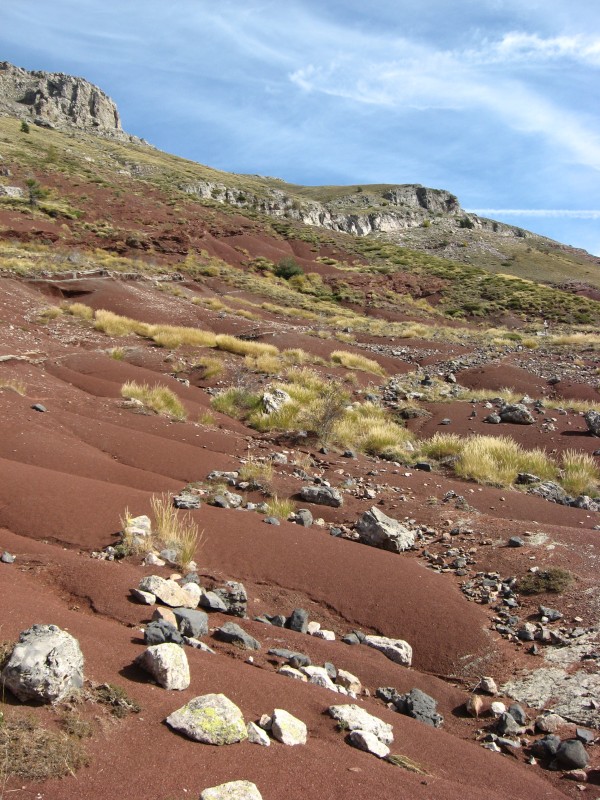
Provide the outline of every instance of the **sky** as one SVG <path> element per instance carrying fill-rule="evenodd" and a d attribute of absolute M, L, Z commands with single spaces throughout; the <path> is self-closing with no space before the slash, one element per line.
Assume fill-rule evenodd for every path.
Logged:
<path fill-rule="evenodd" d="M 600 3 L 595 0 L 383 0 L 371 5 L 359 0 L 49 0 L 0 0 L 0 58 L 22 67 L 81 75 L 102 88 L 118 103 L 124 129 L 167 151 L 227 171 L 275 176 L 299 184 L 417 183 L 454 192 L 465 209 L 531 230 L 600 255 Z"/>

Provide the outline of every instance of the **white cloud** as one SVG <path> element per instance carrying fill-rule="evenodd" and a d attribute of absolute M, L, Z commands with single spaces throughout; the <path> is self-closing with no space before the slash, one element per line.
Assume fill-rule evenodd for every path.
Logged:
<path fill-rule="evenodd" d="M 485 209 L 468 209 L 469 213 L 473 213 L 481 216 L 490 217 L 494 215 L 515 216 L 525 216 L 543 218 L 591 219 L 593 220 L 600 219 L 600 210 L 584 210 L 562 209 L 497 209 L 487 208 Z"/>
<path fill-rule="evenodd" d="M 594 67 L 600 67 L 600 38 L 581 35 L 561 36 L 544 38 L 538 35 L 515 31 L 507 34 L 499 41 L 491 44 L 485 52 L 473 52 L 474 57 L 480 57 L 482 61 L 490 60 L 514 62 L 516 60 L 528 62 L 543 60 L 553 60 L 566 59 L 578 62 Z"/>

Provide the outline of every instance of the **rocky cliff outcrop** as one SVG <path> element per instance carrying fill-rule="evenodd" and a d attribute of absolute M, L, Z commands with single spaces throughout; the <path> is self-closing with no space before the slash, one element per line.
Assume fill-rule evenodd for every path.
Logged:
<path fill-rule="evenodd" d="M 241 208 L 251 209 L 268 215 L 293 220 L 309 225 L 361 236 L 376 234 L 398 234 L 409 229 L 427 227 L 434 221 L 450 228 L 473 228 L 493 230 L 500 235 L 511 236 L 517 235 L 514 228 L 469 214 L 462 209 L 457 198 L 448 191 L 428 188 L 417 184 L 398 185 L 387 188 L 381 192 L 370 192 L 368 187 L 359 191 L 355 190 L 324 203 L 291 194 L 282 189 L 267 187 L 259 194 L 244 189 L 241 180 L 239 187 L 208 181 L 200 181 L 180 186 L 183 191 L 201 198 Z"/>
<path fill-rule="evenodd" d="M 60 73 L 53 73 L 26 70 L 6 62 L 0 62 L 0 115 L 15 117 L 45 127 L 51 127 L 61 130 L 74 128 L 78 130 L 130 142 L 133 138 L 123 131 L 116 105 L 102 90 L 85 80 Z"/>

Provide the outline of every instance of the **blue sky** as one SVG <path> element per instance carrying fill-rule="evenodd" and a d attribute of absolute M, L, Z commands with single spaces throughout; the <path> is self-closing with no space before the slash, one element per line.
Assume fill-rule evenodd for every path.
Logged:
<path fill-rule="evenodd" d="M 600 254 L 600 3 L 587 0 L 379 0 L 372 9 L 362 0 L 227 0 L 2 0 L 0 15 L 0 57 L 23 67 L 78 74 L 99 85 L 117 101 L 125 129 L 168 151 L 227 171 L 271 175 L 302 184 L 365 183 L 417 183 L 453 191 L 464 207 Z"/>

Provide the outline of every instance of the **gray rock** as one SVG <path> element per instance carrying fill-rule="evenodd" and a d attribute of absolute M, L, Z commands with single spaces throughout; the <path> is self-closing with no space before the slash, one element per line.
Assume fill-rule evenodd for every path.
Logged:
<path fill-rule="evenodd" d="M 527 717 L 524 710 L 520 705 L 513 703 L 508 708 L 508 712 L 519 725 L 523 726 L 527 726 Z"/>
<path fill-rule="evenodd" d="M 287 618 L 282 615 L 265 615 L 267 622 L 275 627 L 285 628 L 287 622 Z"/>
<path fill-rule="evenodd" d="M 337 692 L 338 690 L 333 681 L 324 667 L 312 666 L 305 667 L 302 667 L 300 671 L 308 677 L 309 683 Z"/>
<path fill-rule="evenodd" d="M 78 642 L 73 636 L 54 625 L 35 625 L 20 634 L 19 640 L 1 674 L 1 683 L 23 702 L 30 700 L 46 703 L 59 702 L 72 693 L 79 691 L 83 684 L 83 669 L 84 659 Z"/>
<path fill-rule="evenodd" d="M 4 551 L 0 557 L 0 561 L 3 563 L 10 564 L 14 563 L 16 559 L 16 557 L 7 551 Z"/>
<path fill-rule="evenodd" d="M 199 638 L 208 634 L 209 629 L 208 616 L 205 612 L 199 610 L 184 608 L 174 608 L 173 611 L 177 620 L 180 633 L 184 636 Z"/>
<path fill-rule="evenodd" d="M 364 640 L 367 645 L 382 652 L 385 656 L 394 662 L 407 667 L 411 665 L 412 659 L 412 647 L 404 640 L 372 635 L 367 635 Z"/>
<path fill-rule="evenodd" d="M 295 515 L 295 521 L 296 523 L 305 527 L 310 527 L 313 523 L 313 516 L 309 509 L 298 509 Z"/>
<path fill-rule="evenodd" d="M 515 548 L 519 548 L 525 546 L 525 541 L 521 537 L 517 536 L 513 536 L 509 538 L 507 543 L 508 547 Z"/>
<path fill-rule="evenodd" d="M 166 620 L 161 619 L 159 620 L 154 620 L 147 625 L 144 631 L 144 642 L 148 645 L 156 645 L 168 642 L 180 645 L 183 644 L 183 637 L 175 627 L 171 623 Z"/>
<path fill-rule="evenodd" d="M 173 497 L 173 505 L 179 509 L 197 509 L 201 507 L 201 500 L 198 495 L 190 493 L 183 492 L 180 494 Z"/>
<path fill-rule="evenodd" d="M 291 746 L 306 744 L 308 733 L 307 727 L 304 722 L 295 717 L 288 712 L 282 709 L 274 709 L 271 719 L 271 733 L 276 740 L 286 745 Z"/>
<path fill-rule="evenodd" d="M 255 784 L 245 780 L 230 782 L 206 789 L 200 793 L 200 800 L 262 800 L 262 796 Z"/>
<path fill-rule="evenodd" d="M 490 424 L 500 424 L 502 421 L 501 417 L 497 414 L 495 413 L 491 413 L 485 417 L 483 421 Z"/>
<path fill-rule="evenodd" d="M 135 588 L 130 588 L 130 595 L 139 603 L 143 605 L 154 605 L 156 602 L 156 598 L 154 594 Z"/>
<path fill-rule="evenodd" d="M 308 613 L 306 610 L 299 608 L 295 608 L 287 621 L 287 627 L 291 630 L 302 633 L 306 633 L 308 626 Z"/>
<path fill-rule="evenodd" d="M 245 588 L 242 583 L 232 581 L 228 581 L 223 588 L 215 589 L 214 592 L 225 604 L 227 608 L 227 613 L 233 616 L 243 618 L 246 616 L 248 599 Z"/>
<path fill-rule="evenodd" d="M 304 486 L 300 491 L 300 496 L 304 501 L 319 505 L 330 506 L 336 508 L 343 506 L 343 498 L 339 490 L 334 488 L 320 485 L 322 486 Z"/>
<path fill-rule="evenodd" d="M 520 735 L 523 731 L 523 726 L 520 725 L 510 713 L 504 712 L 499 718 L 496 725 L 496 729 L 499 734 L 503 736 L 515 736 Z"/>
<path fill-rule="evenodd" d="M 150 647 L 136 659 L 136 663 L 153 677 L 159 685 L 168 690 L 183 690 L 188 688 L 190 684 L 190 672 L 186 654 L 180 645 L 169 643 L 164 643 Z"/>
<path fill-rule="evenodd" d="M 36 403 L 31 406 L 31 409 L 42 413 L 47 412 L 47 408 L 42 404 L 38 403 Z"/>
<path fill-rule="evenodd" d="M 581 741 L 577 739 L 570 739 L 562 742 L 559 747 L 556 753 L 556 760 L 563 769 L 568 770 L 585 768 L 589 762 L 589 757 Z"/>
<path fill-rule="evenodd" d="M 236 743 L 247 738 L 247 729 L 240 709 L 230 700 L 222 694 L 209 694 L 202 696 L 198 696 L 182 707 L 168 716 L 166 722 L 169 727 L 195 741 L 219 746 Z"/>
<path fill-rule="evenodd" d="M 215 631 L 215 637 L 223 641 L 234 644 L 244 649 L 253 650 L 259 650 L 261 647 L 260 643 L 253 637 L 236 624 L 231 622 L 227 622 Z"/>
<path fill-rule="evenodd" d="M 215 592 L 209 591 L 204 591 L 200 598 L 199 604 L 201 607 L 211 611 L 227 612 L 228 608 L 225 602 Z"/>
<path fill-rule="evenodd" d="M 516 404 L 509 404 L 502 407 L 499 412 L 499 415 L 503 423 L 509 423 L 523 425 L 527 425 L 534 424 L 535 420 L 527 406 L 522 403 L 518 403 Z"/>
<path fill-rule="evenodd" d="M 409 549 L 415 543 L 415 534 L 396 520 L 386 515 L 374 505 L 370 510 L 366 511 L 358 521 L 355 526 L 361 542 L 365 544 L 396 553 Z"/>
<path fill-rule="evenodd" d="M 427 694 L 416 688 L 409 692 L 396 698 L 393 702 L 398 712 L 424 723 L 433 727 L 441 727 L 444 721 L 443 716 L 436 711 L 437 701 Z"/>
<path fill-rule="evenodd" d="M 269 516 L 263 520 L 265 524 L 274 525 L 274 526 L 278 526 L 281 524 L 280 521 L 277 517 Z"/>
<path fill-rule="evenodd" d="M 600 412 L 590 410 L 584 414 L 584 418 L 589 432 L 594 436 L 600 437 Z"/>
<path fill-rule="evenodd" d="M 350 744 L 355 747 L 366 752 L 376 755 L 380 758 L 384 758 L 388 756 L 390 752 L 390 748 L 382 742 L 371 732 L 360 730 L 354 730 L 349 733 L 348 739 Z"/>
<path fill-rule="evenodd" d="M 284 659 L 289 662 L 290 662 L 291 666 L 296 668 L 304 666 L 311 666 L 311 660 L 309 656 L 299 652 L 290 650 L 283 648 L 272 648 L 268 650 L 268 654 L 280 658 Z"/>
<path fill-rule="evenodd" d="M 550 622 L 558 621 L 563 618 L 563 614 L 559 611 L 551 608 L 540 605 L 538 609 L 541 616 L 546 618 Z"/>
<path fill-rule="evenodd" d="M 327 712 L 331 717 L 339 722 L 341 728 L 349 731 L 358 730 L 365 731 L 371 733 L 383 744 L 390 745 L 394 739 L 392 726 L 371 714 L 355 704 L 348 704 L 346 705 L 333 705 L 328 708 Z"/>
<path fill-rule="evenodd" d="M 554 482 L 549 480 L 541 483 L 537 486 L 528 490 L 528 493 L 534 495 L 541 497 L 548 501 L 563 505 L 567 504 L 568 497 L 564 489 Z"/>
<path fill-rule="evenodd" d="M 531 473 L 519 472 L 515 481 L 516 484 L 521 485 L 532 485 L 541 482 L 541 479 L 537 476 Z"/>
<path fill-rule="evenodd" d="M 351 646 L 360 644 L 360 641 L 357 636 L 353 633 L 348 633 L 342 637 L 341 641 L 346 644 Z"/>
<path fill-rule="evenodd" d="M 272 388 L 268 391 L 265 391 L 262 396 L 262 401 L 265 414 L 271 414 L 280 410 L 283 406 L 291 401 L 291 398 L 289 394 L 283 390 L 276 388 Z"/>
<path fill-rule="evenodd" d="M 550 734 L 535 742 L 532 746 L 532 753 L 541 758 L 549 758 L 556 755 L 561 743 L 560 737 Z"/>
<path fill-rule="evenodd" d="M 577 727 L 576 732 L 576 738 L 580 741 L 585 744 L 589 744 L 595 741 L 597 737 L 597 733 L 593 731 Z"/>

